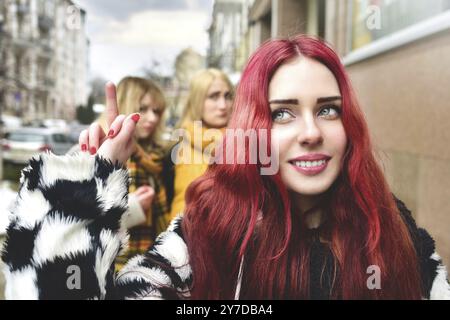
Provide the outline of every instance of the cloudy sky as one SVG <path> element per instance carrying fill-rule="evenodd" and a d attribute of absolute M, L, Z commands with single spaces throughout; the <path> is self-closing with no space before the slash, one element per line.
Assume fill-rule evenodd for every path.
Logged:
<path fill-rule="evenodd" d="M 210 25 L 213 0 L 75 0 L 74 2 L 87 11 L 87 28 L 88 36 L 91 42 L 90 51 L 90 69 L 91 77 L 99 76 L 117 83 L 123 76 L 131 74 L 137 75 L 141 72 L 143 67 L 150 67 L 154 59 L 161 64 L 159 72 L 171 74 L 175 57 L 182 49 L 190 47 L 202 54 L 206 54 L 208 43 L 207 29 Z"/>

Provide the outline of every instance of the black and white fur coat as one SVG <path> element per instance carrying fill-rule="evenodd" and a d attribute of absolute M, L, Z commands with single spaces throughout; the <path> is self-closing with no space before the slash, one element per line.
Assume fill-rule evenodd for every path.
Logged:
<path fill-rule="evenodd" d="M 160 235 L 153 246 L 146 254 L 132 258 L 119 274 L 114 274 L 114 259 L 126 247 L 127 234 L 120 222 L 127 213 L 128 175 L 126 169 L 112 164 L 98 157 L 89 156 L 86 152 L 73 155 L 57 156 L 46 154 L 31 160 L 29 166 L 22 171 L 20 191 L 10 218 L 6 243 L 2 256 L 5 266 L 4 274 L 6 279 L 5 298 L 10 299 L 146 299 L 189 298 L 189 286 L 192 280 L 192 273 L 189 263 L 188 251 L 181 230 L 181 217 L 174 219 L 167 231 Z M 447 272 L 434 248 L 434 242 L 425 230 L 416 227 L 408 210 L 404 207 L 407 213 L 409 228 L 415 228 L 416 235 L 419 239 L 418 246 L 421 268 L 427 289 L 424 299 L 450 299 L 450 288 L 447 278 Z M 80 282 L 74 286 L 69 283 L 78 270 Z M 166 288 L 176 288 L 179 296 L 174 296 L 174 291 Z"/>

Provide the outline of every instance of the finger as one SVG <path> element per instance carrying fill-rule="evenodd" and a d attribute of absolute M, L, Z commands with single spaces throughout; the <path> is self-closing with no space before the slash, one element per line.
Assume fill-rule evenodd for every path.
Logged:
<path fill-rule="evenodd" d="M 119 114 L 117 103 L 116 92 L 116 88 L 113 82 L 108 82 L 105 86 L 106 106 L 105 110 L 106 120 L 109 128 Z"/>
<path fill-rule="evenodd" d="M 112 123 L 111 123 L 109 132 L 108 133 L 108 138 L 112 138 L 116 136 L 120 131 L 122 127 L 123 121 L 125 120 L 126 116 L 122 114 L 120 115 L 118 115 Z"/>
<path fill-rule="evenodd" d="M 148 196 L 149 197 L 153 196 L 155 192 L 154 192 L 153 188 L 148 188 L 150 189 L 145 190 L 144 195 Z"/>
<path fill-rule="evenodd" d="M 145 193 L 150 197 L 153 197 L 155 194 L 155 190 L 154 192 L 153 188 L 149 190 Z"/>
<path fill-rule="evenodd" d="M 144 194 L 146 192 L 146 188 L 143 186 L 140 187 L 135 190 L 135 193 L 138 195 Z"/>
<path fill-rule="evenodd" d="M 89 144 L 88 137 L 88 130 L 86 129 L 82 131 L 79 136 L 79 144 L 81 151 L 86 152 Z"/>
<path fill-rule="evenodd" d="M 100 140 L 104 138 L 105 137 L 105 133 L 97 122 L 93 122 L 89 128 L 89 141 L 88 148 L 89 151 L 92 155 L 96 153 L 100 145 Z"/>
<path fill-rule="evenodd" d="M 140 118 L 140 116 L 138 113 L 134 113 L 126 117 L 126 118 L 123 122 L 122 127 L 120 131 L 117 136 L 119 139 L 127 143 L 127 149 L 129 149 L 129 151 L 132 151 L 134 147 L 132 141 L 136 125 Z"/>

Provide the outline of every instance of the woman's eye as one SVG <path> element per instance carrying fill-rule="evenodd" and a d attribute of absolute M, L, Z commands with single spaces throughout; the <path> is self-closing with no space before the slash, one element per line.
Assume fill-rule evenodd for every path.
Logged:
<path fill-rule="evenodd" d="M 219 93 L 216 93 L 211 95 L 210 94 L 209 98 L 215 101 L 216 99 L 217 101 L 220 96 Z"/>
<path fill-rule="evenodd" d="M 319 116 L 321 116 L 327 118 L 335 119 L 335 118 L 339 117 L 339 116 L 341 112 L 340 108 L 336 106 L 324 106 L 319 112 Z"/>
<path fill-rule="evenodd" d="M 287 110 L 285 109 L 279 109 L 272 112 L 272 121 L 277 122 L 283 122 L 288 120 L 294 116 Z"/>
<path fill-rule="evenodd" d="M 148 107 L 144 106 L 140 106 L 139 111 L 141 113 L 145 113 L 148 109 Z"/>

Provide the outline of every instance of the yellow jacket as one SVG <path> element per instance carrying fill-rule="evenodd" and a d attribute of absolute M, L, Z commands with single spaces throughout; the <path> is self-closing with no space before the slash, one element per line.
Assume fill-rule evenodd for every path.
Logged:
<path fill-rule="evenodd" d="M 175 164 L 174 196 L 171 207 L 171 218 L 184 211 L 185 201 L 185 193 L 191 182 L 202 175 L 206 170 L 208 166 L 208 162 L 214 149 L 214 145 L 221 140 L 224 130 L 214 129 L 210 129 L 207 135 L 205 135 L 206 128 L 200 126 L 200 120 L 194 123 L 190 122 L 184 124 L 181 128 L 185 130 L 185 135 L 177 152 L 177 164 Z M 179 160 L 182 156 L 182 161 Z"/>

